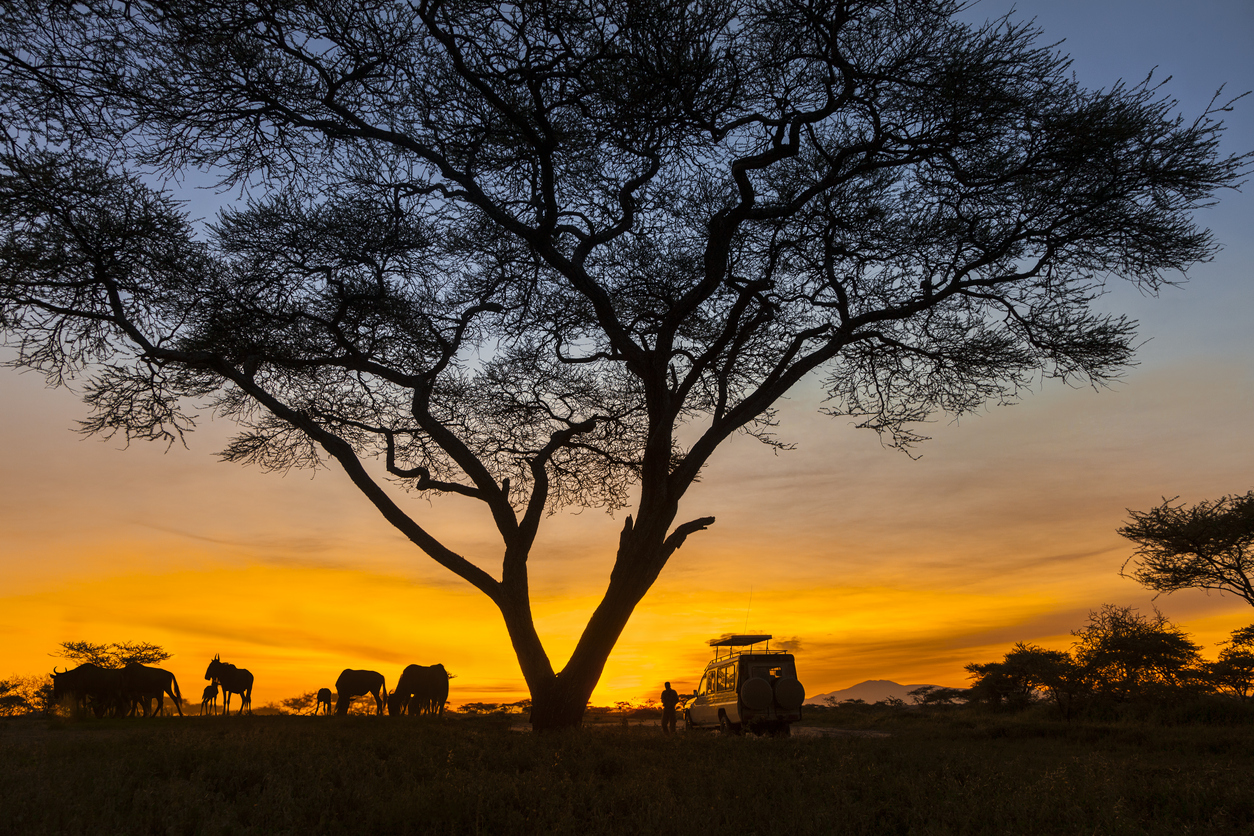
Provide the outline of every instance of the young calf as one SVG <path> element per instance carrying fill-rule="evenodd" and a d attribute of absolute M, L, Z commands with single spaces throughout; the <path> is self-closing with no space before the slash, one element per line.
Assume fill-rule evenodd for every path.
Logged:
<path fill-rule="evenodd" d="M 216 714 L 217 708 L 218 685 L 216 680 L 204 688 L 201 707 L 201 715 L 203 716 L 206 706 L 209 706 L 211 714 Z"/>
<path fill-rule="evenodd" d="M 331 689 L 323 688 L 317 692 L 317 704 L 315 710 L 315 714 L 325 707 L 325 714 L 331 714 L 332 694 Z"/>

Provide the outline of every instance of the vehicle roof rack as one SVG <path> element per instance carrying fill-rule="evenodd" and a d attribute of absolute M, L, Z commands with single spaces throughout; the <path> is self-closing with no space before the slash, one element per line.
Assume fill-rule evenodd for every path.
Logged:
<path fill-rule="evenodd" d="M 770 640 L 772 635 L 753 635 L 729 634 L 707 641 L 708 645 L 712 647 L 735 647 L 751 645 Z"/>
<path fill-rule="evenodd" d="M 757 652 L 766 654 L 772 652 L 769 647 L 769 642 L 773 636 L 764 634 L 725 634 L 719 638 L 708 640 L 707 644 L 715 649 L 715 660 L 722 658 L 721 649 L 726 648 L 728 652 L 726 656 L 738 656 L 743 655 L 747 652 L 735 648 L 748 647 L 764 642 L 768 643 L 765 649 Z M 754 651 L 749 651 L 752 656 Z"/>

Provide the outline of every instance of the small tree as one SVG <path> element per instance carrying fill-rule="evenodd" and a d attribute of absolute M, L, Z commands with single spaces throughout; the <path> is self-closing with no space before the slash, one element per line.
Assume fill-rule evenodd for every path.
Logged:
<path fill-rule="evenodd" d="M 928 685 L 923 685 L 906 693 L 911 697 L 914 704 L 921 707 L 944 706 L 950 706 L 961 700 L 965 701 L 969 699 L 969 693 L 968 689 L 962 689 Z"/>
<path fill-rule="evenodd" d="M 1234 594 L 1254 605 L 1254 490 L 1244 495 L 1225 496 L 1213 501 L 1203 501 L 1191 507 L 1168 500 L 1144 513 L 1129 510 L 1130 521 L 1117 531 L 1138 545 L 1137 551 L 1124 563 L 1123 574 L 1162 594 L 1192 588 L 1215 590 Z M 1128 573 L 1129 562 L 1135 567 Z"/>
<path fill-rule="evenodd" d="M 1066 651 L 1046 649 L 1039 646 L 1018 642 L 1006 656 L 1005 665 L 1016 672 L 1037 691 L 1046 691 L 1065 719 L 1070 720 L 1077 705 L 1091 687 L 1084 670 Z"/>
<path fill-rule="evenodd" d="M 49 676 L 14 676 L 7 680 L 0 681 L 0 716 L 12 716 L 33 713 L 46 713 L 52 710 L 52 682 Z"/>
<path fill-rule="evenodd" d="M 0 680 L 0 716 L 13 716 L 30 712 L 32 707 L 19 682 L 14 680 Z"/>
<path fill-rule="evenodd" d="M 1209 669 L 1213 683 L 1218 688 L 1245 700 L 1254 696 L 1254 625 L 1234 631 L 1227 645 L 1220 653 L 1216 662 L 1210 664 Z"/>
<path fill-rule="evenodd" d="M 1091 612 L 1088 625 L 1071 633 L 1078 638 L 1074 647 L 1074 657 L 1097 692 L 1116 701 L 1123 701 L 1148 694 L 1161 688 L 1174 689 L 1191 683 L 1199 676 L 1201 663 L 1200 648 L 1182 629 L 1171 623 L 1155 608 L 1153 616 L 1143 616 L 1133 608 L 1106 604 L 1101 610 Z"/>
<path fill-rule="evenodd" d="M 54 655 L 64 658 L 79 664 L 90 663 L 113 669 L 121 668 L 132 662 L 148 665 L 156 664 L 171 658 L 171 654 L 158 645 L 147 642 L 95 643 L 84 641 L 67 641 L 60 644 L 61 650 Z"/>
<path fill-rule="evenodd" d="M 1023 709 L 1035 700 L 1036 683 L 1014 665 L 1003 662 L 973 663 L 964 666 L 973 682 L 968 691 L 968 701 L 977 704 L 983 704 L 995 709 Z"/>
<path fill-rule="evenodd" d="M 280 702 L 280 706 L 285 713 L 294 714 L 300 714 L 313 713 L 317 703 L 317 692 L 307 692 L 295 697 L 285 699 Z"/>

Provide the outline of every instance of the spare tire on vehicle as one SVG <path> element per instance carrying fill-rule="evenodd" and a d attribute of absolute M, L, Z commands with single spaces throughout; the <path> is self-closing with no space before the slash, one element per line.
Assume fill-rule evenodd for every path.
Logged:
<path fill-rule="evenodd" d="M 796 678 L 782 678 L 775 683 L 774 690 L 775 702 L 786 710 L 795 710 L 800 708 L 805 699 L 805 691 L 803 686 Z"/>
<path fill-rule="evenodd" d="M 772 691 L 771 684 L 766 680 L 760 677 L 753 677 L 744 682 L 741 687 L 740 698 L 744 707 L 756 711 L 764 711 L 770 708 L 772 701 Z"/>

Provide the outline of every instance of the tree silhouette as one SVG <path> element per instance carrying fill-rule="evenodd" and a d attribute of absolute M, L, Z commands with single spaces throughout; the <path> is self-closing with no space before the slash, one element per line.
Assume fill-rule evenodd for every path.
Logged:
<path fill-rule="evenodd" d="M 1124 576 L 1130 562 L 1136 567 L 1130 576 L 1149 589 L 1167 593 L 1190 588 L 1217 590 L 1235 594 L 1254 606 L 1254 490 L 1244 495 L 1226 496 L 1214 501 L 1204 501 L 1190 507 L 1167 500 L 1146 512 L 1129 511 L 1130 521 L 1117 532 L 1137 544 L 1137 551 L 1124 565 Z"/>
<path fill-rule="evenodd" d="M 280 703 L 281 708 L 285 713 L 294 714 L 314 714 L 317 706 L 317 691 L 310 691 L 297 696 L 281 700 Z"/>
<path fill-rule="evenodd" d="M 1194 682 L 1201 670 L 1200 646 L 1193 642 L 1190 636 L 1155 609 L 1153 617 L 1142 615 L 1133 608 L 1107 604 L 1097 611 L 1091 612 L 1088 625 L 1072 632 L 1076 638 L 1074 657 L 1097 693 L 1117 703 L 1147 694 L 1160 687 L 1175 688 Z"/>
<path fill-rule="evenodd" d="M 30 701 L 22 691 L 21 682 L 10 680 L 0 680 L 0 716 L 13 716 L 30 712 L 32 708 Z"/>
<path fill-rule="evenodd" d="M 1024 708 L 1036 700 L 1041 692 L 1046 692 L 1064 717 L 1070 720 L 1078 703 L 1092 686 L 1086 671 L 1065 651 L 1047 649 L 1036 645 L 1017 642 L 1001 662 L 973 663 L 965 667 L 973 681 L 970 691 L 970 700 L 997 708 Z"/>
<path fill-rule="evenodd" d="M 1221 690 L 1226 691 L 1244 700 L 1254 696 L 1254 625 L 1233 631 L 1227 646 L 1219 654 L 1217 661 L 1210 664 L 1209 668 L 1214 684 Z"/>
<path fill-rule="evenodd" d="M 678 548 L 715 518 L 678 519 L 681 499 L 723 441 L 740 432 L 777 447 L 773 405 L 803 379 L 822 379 L 831 415 L 853 416 L 900 448 L 921 440 L 911 427 L 938 409 L 957 414 L 1013 398 L 1039 374 L 1105 382 L 1131 359 L 1135 323 L 1090 309 L 1110 272 L 1152 291 L 1216 248 L 1190 213 L 1239 180 L 1250 157 L 1219 154 L 1221 101 L 1190 121 L 1150 82 L 1086 91 L 1033 28 L 1005 19 L 968 26 L 947 0 L 714 0 L 708 3 L 580 2 L 245 3 L 239 1 L 8 3 L 0 45 L 0 106 L 9 146 L 0 163 L 0 319 L 22 365 L 58 383 L 85 372 L 86 431 L 173 442 L 192 427 L 195 403 L 242 425 L 222 457 L 278 470 L 336 465 L 417 548 L 488 596 L 500 610 L 532 696 L 537 729 L 575 725 L 628 618 Z M 532 621 L 528 575 L 534 542 L 547 513 L 566 506 L 627 508 L 606 591 L 564 667 L 551 662 Z M 501 538 L 496 572 L 434 537 L 400 491 L 456 494 L 477 501 Z M 250 195 L 197 237 L 172 198 L 148 188 L 141 173 L 180 174 L 200 167 Z"/>
<path fill-rule="evenodd" d="M 60 643 L 61 650 L 56 655 L 80 664 L 91 663 L 105 668 L 120 669 L 132 662 L 148 665 L 156 664 L 171 658 L 171 654 L 158 645 L 146 642 L 94 643 L 85 641 L 68 641 Z"/>

